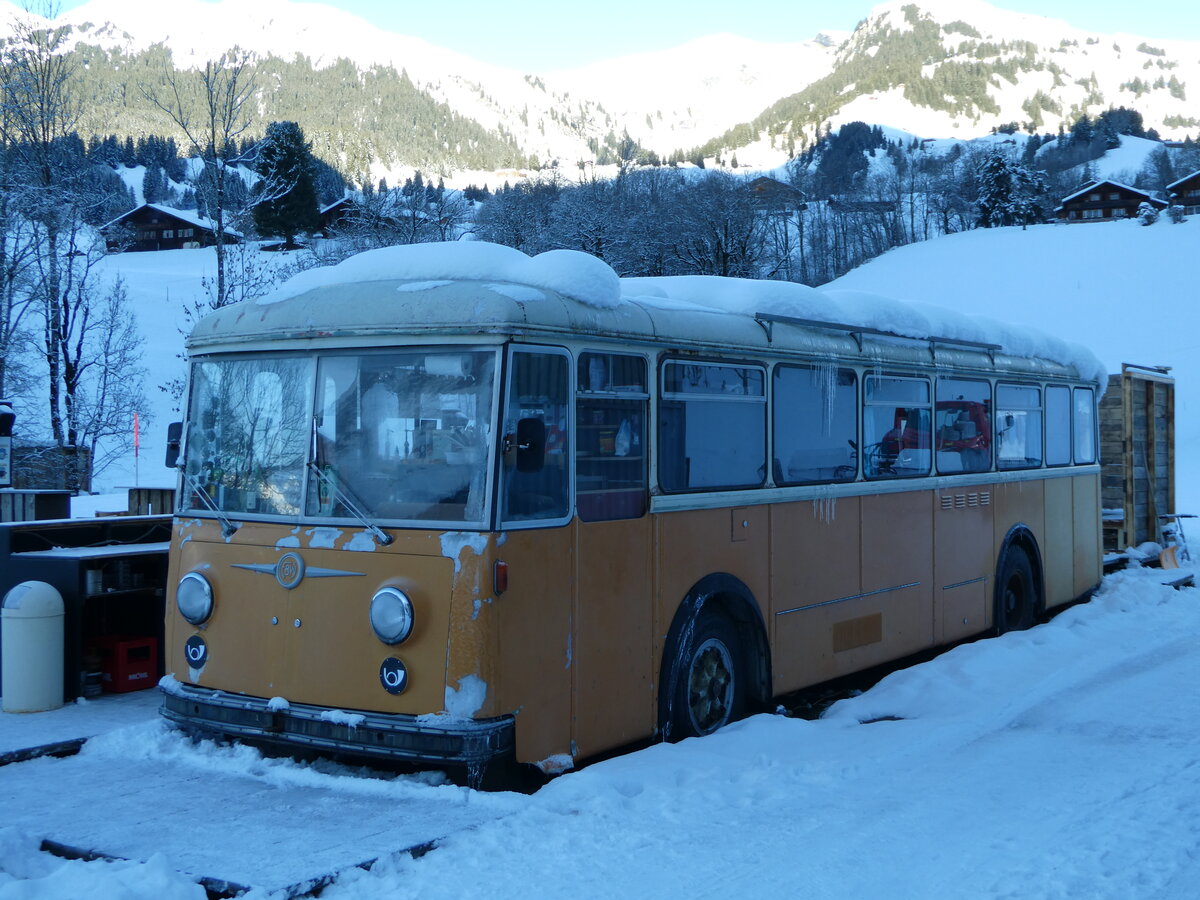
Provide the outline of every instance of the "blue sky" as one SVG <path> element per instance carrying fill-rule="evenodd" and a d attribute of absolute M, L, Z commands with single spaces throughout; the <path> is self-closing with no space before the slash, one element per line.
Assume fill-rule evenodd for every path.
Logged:
<path fill-rule="evenodd" d="M 731 0 L 616 0 L 588 3 L 559 0 L 523 0 L 514 4 L 485 0 L 453 0 L 444 6 L 389 0 L 331 0 L 325 3 L 361 16 L 380 27 L 418 37 L 492 63 L 531 72 L 572 67 L 592 61 L 670 47 L 712 33 L 729 32 L 760 40 L 791 41 L 807 39 L 821 30 L 851 30 L 876 4 L 871 0 L 831 3 L 826 0 L 763 0 L 740 4 Z M 1066 20 L 1073 26 L 1103 33 L 1124 32 L 1151 38 L 1200 39 L 1200 4 L 1195 0 L 1152 0 L 1136 4 L 1107 0 L 999 0 L 992 5 Z M 65 0 L 64 9 L 80 5 L 83 0 Z"/>

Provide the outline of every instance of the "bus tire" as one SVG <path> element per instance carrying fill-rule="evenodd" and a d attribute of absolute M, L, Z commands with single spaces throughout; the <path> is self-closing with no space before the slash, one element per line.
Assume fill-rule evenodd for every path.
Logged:
<path fill-rule="evenodd" d="M 1038 591 L 1028 554 L 1021 547 L 1013 546 L 1008 548 L 1003 557 L 997 575 L 994 618 L 994 629 L 997 636 L 1011 631 L 1026 630 L 1035 624 L 1040 608 Z"/>
<path fill-rule="evenodd" d="M 684 646 L 677 649 L 668 683 L 672 689 L 664 724 L 664 733 L 670 741 L 710 734 L 742 715 L 746 706 L 747 688 L 742 650 L 735 625 L 727 616 L 710 604 L 705 604 L 689 633 L 687 628 L 681 636 Z"/>

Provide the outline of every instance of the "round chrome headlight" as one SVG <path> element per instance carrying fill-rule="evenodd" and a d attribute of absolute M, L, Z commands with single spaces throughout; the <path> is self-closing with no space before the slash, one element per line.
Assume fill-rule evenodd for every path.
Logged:
<path fill-rule="evenodd" d="M 409 637 L 413 629 L 414 619 L 413 607 L 410 598 L 402 591 L 393 587 L 386 587 L 378 591 L 372 599 L 370 607 L 370 623 L 375 634 L 383 642 L 390 645 L 399 644 Z"/>
<path fill-rule="evenodd" d="M 203 624 L 211 617 L 213 610 L 213 592 L 208 580 L 196 572 L 190 572 L 183 576 L 177 587 L 176 600 L 180 614 L 193 625 Z"/>

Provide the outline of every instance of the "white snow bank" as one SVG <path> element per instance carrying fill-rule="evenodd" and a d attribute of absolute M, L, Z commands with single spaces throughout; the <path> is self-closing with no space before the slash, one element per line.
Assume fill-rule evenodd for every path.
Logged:
<path fill-rule="evenodd" d="M 861 290 L 821 290 L 787 282 L 701 276 L 622 278 L 622 299 L 635 299 L 645 304 L 669 308 L 696 307 L 746 315 L 762 313 L 859 326 L 917 339 L 936 338 L 999 345 L 1004 353 L 1054 361 L 1074 366 L 1083 377 L 1104 383 L 1107 375 L 1104 365 L 1090 350 L 1030 327 L 1013 325 L 920 301 L 903 301 Z"/>
<path fill-rule="evenodd" d="M 606 263 L 585 253 L 569 250 L 553 250 L 531 257 L 510 247 L 479 241 L 420 244 L 382 248 L 355 255 L 334 266 L 308 270 L 296 276 L 257 302 L 261 304 L 276 303 L 326 285 L 391 280 L 435 282 L 447 279 L 513 283 L 550 290 L 592 306 L 613 307 L 620 301 L 619 278 Z"/>

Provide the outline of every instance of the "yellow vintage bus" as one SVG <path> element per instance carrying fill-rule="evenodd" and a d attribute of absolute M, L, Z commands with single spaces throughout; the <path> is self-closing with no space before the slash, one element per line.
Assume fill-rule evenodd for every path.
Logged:
<path fill-rule="evenodd" d="M 507 247 L 473 242 L 376 250 L 300 276 L 271 297 L 222 309 L 199 323 L 188 340 L 190 371 L 186 422 L 175 428 L 168 463 L 181 469 L 165 634 L 164 715 L 185 728 L 343 754 L 480 769 L 500 757 L 560 772 L 582 759 L 640 740 L 708 734 L 773 697 L 965 637 L 1029 627 L 1043 612 L 1085 595 L 1102 577 L 1096 404 L 1104 371 L 1091 355 L 1051 337 L 864 295 L 827 293 L 793 284 L 712 278 L 619 279 L 602 261 L 566 250 L 531 258 Z"/>

